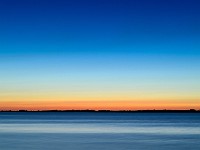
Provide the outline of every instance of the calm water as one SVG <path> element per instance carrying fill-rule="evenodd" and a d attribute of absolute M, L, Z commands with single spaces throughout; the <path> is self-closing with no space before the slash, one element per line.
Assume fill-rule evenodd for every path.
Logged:
<path fill-rule="evenodd" d="M 10 112 L 6 113 L 4 112 L 0 112 L 0 149 L 3 150 L 61 150 L 65 149 L 68 150 L 120 150 L 186 150 L 200 150 L 200 114 L 190 113 L 94 113 L 78 112 L 56 113 L 52 112 L 44 113 L 39 113 L 22 112 L 18 113 Z"/>

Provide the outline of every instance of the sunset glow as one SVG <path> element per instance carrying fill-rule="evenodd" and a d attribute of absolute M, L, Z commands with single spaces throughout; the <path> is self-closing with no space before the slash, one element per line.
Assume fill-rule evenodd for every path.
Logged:
<path fill-rule="evenodd" d="M 0 110 L 17 110 L 21 109 L 34 110 L 61 109 L 61 110 L 74 109 L 100 109 L 123 110 L 154 109 L 200 109 L 200 23 L 199 19 L 200 13 L 198 5 L 193 2 L 165 1 L 122 1 L 100 1 L 96 0 L 92 1 L 61 1 L 57 2 L 42 0 L 44 1 L 33 1 L 13 2 L 2 0 L 0 6 Z"/>

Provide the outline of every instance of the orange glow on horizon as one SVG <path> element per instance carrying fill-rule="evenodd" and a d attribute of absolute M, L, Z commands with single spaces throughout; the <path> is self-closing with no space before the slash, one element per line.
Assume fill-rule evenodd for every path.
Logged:
<path fill-rule="evenodd" d="M 90 109 L 95 110 L 101 110 L 105 109 L 110 110 L 135 110 L 156 109 L 168 109 L 170 110 L 174 109 L 178 110 L 183 109 L 200 109 L 200 103 L 195 101 L 191 102 L 178 102 L 176 101 L 172 102 L 166 101 L 168 102 L 154 101 L 94 101 L 48 101 L 50 102 L 44 101 L 36 102 L 30 101 L 32 102 L 23 101 L 19 102 L 13 101 L 5 102 L 0 102 L 0 110 L 17 110 L 21 109 L 32 110 L 73 110 L 71 109 L 78 110 Z"/>

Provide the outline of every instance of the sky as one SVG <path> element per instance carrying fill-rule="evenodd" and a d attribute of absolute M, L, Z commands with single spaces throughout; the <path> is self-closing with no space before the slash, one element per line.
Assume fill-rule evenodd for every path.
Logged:
<path fill-rule="evenodd" d="M 133 110 L 144 109 L 200 109 L 200 4 L 200 0 L 83 0 L 0 0 L 0 110 L 11 110 L 26 109 L 30 110 L 53 109 L 109 109 L 116 110 L 129 109 Z"/>

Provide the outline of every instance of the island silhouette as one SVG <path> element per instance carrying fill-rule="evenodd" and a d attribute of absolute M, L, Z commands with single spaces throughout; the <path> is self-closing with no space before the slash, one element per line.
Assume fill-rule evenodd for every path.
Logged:
<path fill-rule="evenodd" d="M 155 109 L 151 110 L 94 110 L 90 109 L 78 110 L 73 110 L 75 109 L 69 110 L 29 110 L 21 109 L 19 110 L 0 110 L 0 112 L 92 112 L 99 113 L 103 112 L 110 113 L 116 112 L 127 113 L 200 113 L 200 110 L 193 109 L 183 110 L 166 110 L 168 109 L 158 110 Z"/>

